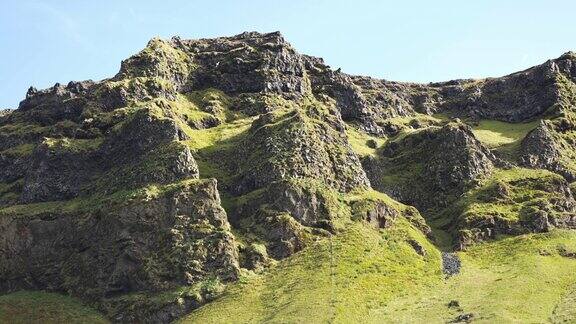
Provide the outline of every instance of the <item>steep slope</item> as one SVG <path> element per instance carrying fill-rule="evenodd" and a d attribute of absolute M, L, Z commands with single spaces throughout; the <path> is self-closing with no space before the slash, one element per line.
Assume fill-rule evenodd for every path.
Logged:
<path fill-rule="evenodd" d="M 525 235 L 500 240 L 471 247 L 468 251 L 459 253 L 463 263 L 461 273 L 440 284 L 423 289 L 417 293 L 398 298 L 374 313 L 374 322 L 414 322 L 427 321 L 431 322 L 470 321 L 482 323 L 543 322 L 561 323 L 574 321 L 565 305 L 570 299 L 570 293 L 576 278 L 573 270 L 576 260 L 566 256 L 565 250 L 574 251 L 576 242 L 574 231 L 553 231 L 549 233 Z"/>
<path fill-rule="evenodd" d="M 439 253 L 426 239 L 421 233 L 403 221 L 389 230 L 379 233 L 359 224 L 352 224 L 342 234 L 315 244 L 288 260 L 281 262 L 268 273 L 264 275 L 250 277 L 232 287 L 220 299 L 185 318 L 182 323 L 212 323 L 287 322 L 294 323 L 303 321 L 312 323 L 365 321 L 372 310 L 398 297 L 413 293 L 429 285 L 441 282 L 440 261 Z M 423 254 L 415 251 L 412 244 L 421 244 Z"/>
<path fill-rule="evenodd" d="M 200 309 L 184 319 L 183 323 L 204 322 L 208 323 L 299 322 L 321 323 L 330 322 L 400 323 L 429 321 L 435 323 L 475 321 L 482 323 L 507 322 L 552 322 L 573 321 L 569 306 L 571 289 L 576 277 L 572 270 L 576 260 L 562 255 L 558 248 L 575 251 L 575 232 L 564 231 L 527 235 L 479 245 L 458 254 L 463 263 L 461 274 L 443 280 L 439 271 L 438 251 L 425 244 L 428 255 L 420 257 L 411 250 L 406 242 L 398 241 L 399 237 L 406 238 L 406 234 L 393 230 L 382 236 L 364 231 L 360 234 L 356 228 L 340 237 L 343 241 L 333 242 L 334 261 L 330 261 L 329 247 L 306 251 L 288 263 L 282 263 L 268 275 L 249 279 L 233 287 L 221 299 Z M 378 241 L 388 249 L 374 248 Z M 334 264 L 334 269 L 330 272 L 329 264 Z M 281 290 L 290 288 L 290 293 Z"/>
<path fill-rule="evenodd" d="M 170 322 L 208 303 L 188 319 L 198 321 L 305 321 L 317 314 L 317 321 L 376 321 L 387 317 L 382 311 L 420 291 L 443 291 L 444 283 L 468 285 L 491 247 L 508 246 L 502 236 L 533 237 L 563 243 L 571 241 L 571 232 L 558 232 L 557 228 L 576 228 L 576 204 L 572 193 L 575 170 L 576 57 L 572 52 L 527 70 L 499 78 L 419 84 L 393 82 L 335 72 L 320 59 L 300 54 L 278 33 L 251 33 L 211 39 L 152 39 L 142 51 L 122 62 L 118 75 L 101 81 L 72 82 L 43 90 L 31 88 L 17 110 L 0 113 L 0 254 L 0 293 L 34 289 L 69 294 L 98 309 L 114 322 Z M 493 308 L 497 318 L 541 320 L 552 304 L 525 318 L 502 315 L 503 309 L 476 299 L 481 315 Z M 458 254 L 463 259 L 463 276 L 444 281 L 442 260 L 457 260 Z M 549 292 L 551 297 L 563 293 L 572 277 L 555 268 L 564 281 Z M 534 261 L 533 254 L 519 252 L 518 266 Z M 571 264 L 562 256 L 549 264 L 563 269 Z M 526 271 L 517 275 L 529 281 L 542 273 Z M 443 319 L 449 316 L 432 305 L 430 309 Z M 556 316 L 570 316 L 559 303 Z M 563 233 L 561 237 L 530 234 L 546 232 Z M 26 297 L 17 293 L 3 296 L 8 299 Z M 518 298 L 511 290 L 501 296 Z"/>

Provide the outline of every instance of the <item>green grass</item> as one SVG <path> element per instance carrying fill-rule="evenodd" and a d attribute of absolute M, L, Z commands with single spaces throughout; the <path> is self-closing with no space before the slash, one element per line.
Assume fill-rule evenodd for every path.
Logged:
<path fill-rule="evenodd" d="M 558 230 L 550 233 L 525 235 L 477 245 L 464 252 L 459 253 L 463 263 L 462 272 L 440 284 L 426 288 L 418 293 L 395 299 L 389 304 L 373 313 L 369 322 L 412 323 L 444 323 L 463 313 L 472 313 L 478 323 L 543 323 L 553 319 L 566 319 L 570 322 L 575 322 L 573 301 L 574 285 L 576 281 L 576 260 L 560 256 L 557 252 L 557 245 L 567 245 L 572 250 L 576 249 L 576 232 Z M 459 302 L 461 310 L 446 306 L 452 299 Z"/>
<path fill-rule="evenodd" d="M 103 138 L 87 139 L 59 138 L 61 139 L 47 138 L 42 142 L 46 145 L 52 150 L 59 151 L 66 151 L 75 153 L 79 153 L 97 150 L 103 142 Z"/>
<path fill-rule="evenodd" d="M 110 323 L 102 315 L 73 298 L 53 293 L 21 291 L 11 294 L 0 296 L 0 323 L 103 323 Z"/>
<path fill-rule="evenodd" d="M 234 137 L 248 130 L 249 129 L 254 118 L 244 118 L 229 123 L 225 123 L 213 128 L 203 129 L 186 129 L 186 134 L 191 138 L 185 142 L 192 150 L 196 151 L 218 145 L 228 141 Z"/>
<path fill-rule="evenodd" d="M 473 132 L 477 139 L 488 147 L 491 148 L 497 148 L 512 145 L 515 143 L 519 143 L 526 135 L 530 131 L 538 125 L 539 121 L 535 121 L 527 123 L 510 123 L 492 120 L 481 120 L 478 124 L 473 126 Z"/>
<path fill-rule="evenodd" d="M 4 125 L 0 127 L 0 134 L 11 135 L 15 135 L 20 136 L 28 134 L 40 134 L 44 133 L 51 128 L 48 126 L 42 126 L 34 124 L 22 123 L 13 123 Z"/>
<path fill-rule="evenodd" d="M 192 151 L 199 169 L 200 178 L 216 178 L 219 182 L 226 183 L 230 180 L 232 176 L 228 162 L 236 158 L 232 151 L 238 143 L 242 135 L 247 133 L 254 119 L 252 116 L 221 124 L 215 127 L 204 129 L 192 129 L 189 127 L 184 127 L 186 133 L 190 139 L 184 142 Z"/>
<path fill-rule="evenodd" d="M 568 323 L 576 321 L 576 307 L 573 306 L 576 305 L 576 285 L 575 283 L 561 299 L 557 305 L 551 317 L 551 321 L 554 323 Z"/>
<path fill-rule="evenodd" d="M 290 258 L 281 262 L 265 274 L 244 277 L 240 282 L 231 286 L 221 298 L 197 310 L 183 320 L 184 323 L 242 323 L 265 322 L 288 323 L 362 322 L 373 310 L 394 299 L 414 293 L 426 285 L 436 284 L 441 281 L 439 253 L 427 240 L 404 219 L 400 219 L 393 228 L 380 232 L 359 223 L 350 224 L 347 230 L 340 234 L 317 242 Z M 421 243 L 428 253 L 425 257 L 418 255 L 406 241 L 409 237 Z"/>
<path fill-rule="evenodd" d="M 370 156 L 376 156 L 376 152 L 378 148 L 382 147 L 385 143 L 387 139 L 380 138 L 373 136 L 369 135 L 362 131 L 356 129 L 349 125 L 346 129 L 346 133 L 350 144 L 353 150 L 359 157 Z"/>
<path fill-rule="evenodd" d="M 407 116 L 403 116 L 388 118 L 387 121 L 393 124 L 399 125 L 406 126 L 414 122 L 418 122 L 424 126 L 437 125 L 444 122 L 448 121 L 448 116 L 444 114 L 440 114 L 428 115 L 419 113 L 415 113 L 414 115 Z"/>

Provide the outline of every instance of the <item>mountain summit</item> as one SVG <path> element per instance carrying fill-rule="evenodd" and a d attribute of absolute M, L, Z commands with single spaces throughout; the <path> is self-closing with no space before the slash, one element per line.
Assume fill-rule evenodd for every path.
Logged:
<path fill-rule="evenodd" d="M 576 201 L 573 195 L 576 169 L 576 55 L 571 52 L 524 71 L 502 77 L 423 84 L 395 82 L 347 74 L 329 67 L 319 58 L 300 54 L 278 33 L 246 32 L 236 36 L 193 40 L 153 38 L 141 52 L 123 61 L 119 73 L 107 80 L 61 83 L 44 90 L 30 88 L 17 110 L 0 112 L 0 294 L 0 314 L 26 314 L 26 297 L 51 302 L 54 292 L 71 296 L 99 311 L 79 321 L 168 322 L 184 317 L 191 322 L 373 322 L 434 320 L 447 322 L 576 320 L 570 301 L 576 296 Z M 532 301 L 539 309 L 523 309 Z"/>

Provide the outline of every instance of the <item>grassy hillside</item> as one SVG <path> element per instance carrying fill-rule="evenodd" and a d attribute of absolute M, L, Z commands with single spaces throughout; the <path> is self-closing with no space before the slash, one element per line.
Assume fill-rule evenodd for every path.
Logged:
<path fill-rule="evenodd" d="M 280 263 L 267 274 L 248 277 L 232 287 L 219 299 L 199 309 L 184 319 L 182 323 L 225 323 L 280 322 L 287 323 L 308 322 L 323 323 L 331 321 L 338 322 L 361 322 L 369 318 L 372 311 L 378 309 L 391 300 L 412 294 L 424 287 L 441 283 L 440 256 L 438 251 L 416 230 L 402 218 L 392 228 L 384 231 L 378 231 L 358 223 L 353 224 L 342 234 L 320 241 L 294 256 Z M 413 240 L 423 246 L 426 251 L 426 256 L 418 255 L 407 240 Z"/>
<path fill-rule="evenodd" d="M 563 256 L 559 250 L 566 249 L 572 251 L 576 250 L 576 232 L 558 230 L 550 233 L 525 235 L 477 245 L 459 254 L 463 262 L 462 272 L 440 284 L 423 290 L 417 294 L 406 296 L 395 300 L 373 314 L 372 320 L 398 323 L 421 322 L 442 323 L 463 314 L 473 314 L 475 321 L 482 323 L 537 323 L 548 322 L 552 319 L 573 319 L 573 306 L 568 306 L 574 299 L 574 285 L 576 281 L 576 259 Z M 456 301 L 458 306 L 449 306 L 450 301 Z"/>
<path fill-rule="evenodd" d="M 389 231 L 379 233 L 359 225 L 354 225 L 342 235 L 320 242 L 292 258 L 281 263 L 268 274 L 247 278 L 227 291 L 223 297 L 194 312 L 181 322 L 186 323 L 244 323 L 253 322 L 294 323 L 303 321 L 320 323 L 327 322 L 345 323 L 350 322 L 378 323 L 385 322 L 410 323 L 419 322 L 442 323 L 453 320 L 462 315 L 471 314 L 476 321 L 487 323 L 543 322 L 564 320 L 574 318 L 573 303 L 576 293 L 576 259 L 563 256 L 561 251 L 576 251 L 576 232 L 558 230 L 550 233 L 525 235 L 477 245 L 459 254 L 463 266 L 460 274 L 444 280 L 440 270 L 439 252 L 406 224 Z M 425 246 L 427 257 L 418 256 L 406 242 L 410 236 Z"/>
<path fill-rule="evenodd" d="M 53 293 L 21 291 L 11 294 L 0 296 L 0 323 L 109 323 L 103 316 L 73 298 Z"/>

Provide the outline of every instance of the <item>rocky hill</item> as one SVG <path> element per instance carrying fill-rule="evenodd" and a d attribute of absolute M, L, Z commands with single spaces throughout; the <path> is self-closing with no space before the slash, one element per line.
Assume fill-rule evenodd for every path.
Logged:
<path fill-rule="evenodd" d="M 576 320 L 567 308 L 576 286 L 576 242 L 576 201 L 573 195 L 576 177 L 576 56 L 571 52 L 527 70 L 503 77 L 424 84 L 402 83 L 345 74 L 326 65 L 322 59 L 300 54 L 278 33 L 263 34 L 252 32 L 230 37 L 193 40 L 153 38 L 142 51 L 122 62 L 119 74 L 107 80 L 72 82 L 43 90 L 30 88 L 16 111 L 0 111 L 0 295 L 0 316 L 27 316 L 28 298 L 79 305 L 76 301 L 59 301 L 52 293 L 67 294 L 99 312 L 90 311 L 84 321 L 169 322 L 185 316 L 191 322 L 332 322 L 436 319 L 440 321 L 468 322 L 474 319 L 512 321 Z M 497 286 L 536 280 L 546 272 L 555 282 L 516 290 Z M 543 294 L 539 310 L 526 313 L 521 306 L 535 291 Z M 421 303 L 422 314 L 411 310 L 417 297 L 427 301 L 427 292 L 449 300 Z M 512 306 L 495 305 L 489 294 L 496 288 Z M 451 285 L 468 289 L 456 296 L 445 290 Z M 498 278 L 498 267 L 514 272 L 514 277 Z M 486 278 L 486 285 L 473 287 L 477 278 Z"/>

